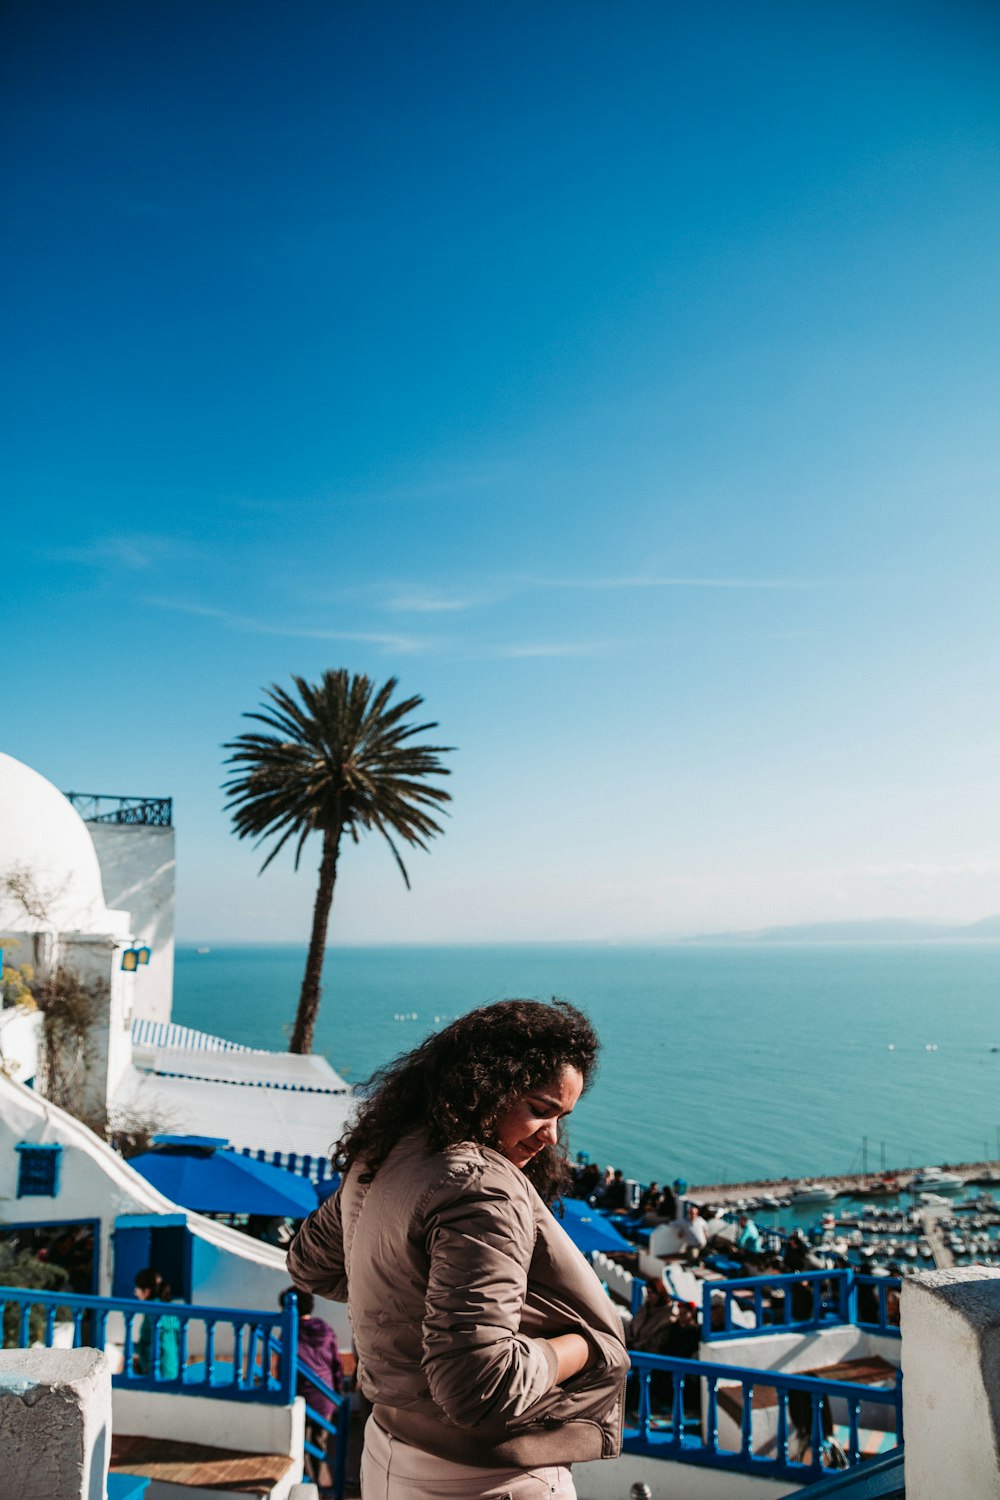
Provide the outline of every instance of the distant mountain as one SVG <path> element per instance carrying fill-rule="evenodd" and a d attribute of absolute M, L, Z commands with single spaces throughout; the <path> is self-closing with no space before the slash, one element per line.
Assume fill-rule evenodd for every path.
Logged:
<path fill-rule="evenodd" d="M 964 930 L 967 936 L 981 938 L 1000 938 L 1000 915 L 993 915 L 972 924 Z"/>
<path fill-rule="evenodd" d="M 956 925 L 888 918 L 863 921 L 840 921 L 772 927 L 751 931 L 702 934 L 683 940 L 693 944 L 800 943 L 838 943 L 1000 940 L 1000 914 L 970 924 Z"/>

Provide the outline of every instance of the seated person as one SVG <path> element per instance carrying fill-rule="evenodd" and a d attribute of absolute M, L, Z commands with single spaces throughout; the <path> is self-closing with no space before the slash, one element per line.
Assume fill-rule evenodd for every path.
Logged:
<path fill-rule="evenodd" d="M 133 1360 L 136 1373 L 159 1380 L 176 1380 L 180 1373 L 180 1321 L 174 1314 L 157 1317 L 145 1316 L 141 1320 Z M 136 1299 L 146 1302 L 170 1302 L 172 1298 L 171 1288 L 157 1269 L 151 1266 L 136 1272 L 134 1290 Z M 156 1353 L 154 1370 L 154 1348 Z"/>
<path fill-rule="evenodd" d="M 688 1203 L 686 1217 L 675 1221 L 685 1246 L 685 1264 L 693 1264 L 699 1261 L 707 1245 L 708 1237 L 705 1222 L 702 1218 L 698 1206 Z"/>
<path fill-rule="evenodd" d="M 671 1334 L 677 1315 L 677 1305 L 661 1280 L 651 1278 L 645 1281 L 646 1298 L 636 1312 L 626 1331 L 626 1340 L 629 1350 L 661 1355 L 667 1353 Z M 673 1382 L 671 1372 L 664 1370 L 651 1370 L 649 1377 L 649 1408 L 651 1414 L 669 1412 L 672 1404 Z M 627 1393 L 627 1404 L 633 1420 L 638 1411 L 640 1378 L 634 1371 L 629 1378 Z"/>
<path fill-rule="evenodd" d="M 604 1190 L 599 1202 L 601 1208 L 614 1212 L 624 1212 L 626 1206 L 627 1188 L 622 1169 L 614 1169 L 610 1181 L 606 1182 Z"/>
<path fill-rule="evenodd" d="M 677 1202 L 675 1194 L 668 1185 L 664 1185 L 658 1201 L 655 1206 L 655 1214 L 660 1221 L 673 1222 L 677 1217 Z"/>
<path fill-rule="evenodd" d="M 755 1223 L 746 1213 L 738 1215 L 738 1231 L 736 1239 L 736 1247 L 746 1260 L 759 1261 L 764 1252 L 764 1244 L 759 1230 Z"/>
<path fill-rule="evenodd" d="M 659 1199 L 661 1190 L 657 1182 L 653 1181 L 642 1191 L 637 1205 L 638 1209 L 643 1215 L 652 1214 Z"/>

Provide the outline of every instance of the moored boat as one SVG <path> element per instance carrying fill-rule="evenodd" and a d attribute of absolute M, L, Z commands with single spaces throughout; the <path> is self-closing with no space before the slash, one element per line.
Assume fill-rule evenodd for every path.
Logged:
<path fill-rule="evenodd" d="M 965 1179 L 959 1175 L 934 1166 L 926 1166 L 911 1179 L 907 1187 L 910 1192 L 932 1191 L 937 1193 L 958 1191 L 965 1186 Z"/>
<path fill-rule="evenodd" d="M 789 1196 L 789 1201 L 793 1204 L 808 1203 L 831 1202 L 835 1200 L 837 1196 L 836 1190 L 824 1184 L 815 1182 L 802 1181 L 797 1183 Z"/>

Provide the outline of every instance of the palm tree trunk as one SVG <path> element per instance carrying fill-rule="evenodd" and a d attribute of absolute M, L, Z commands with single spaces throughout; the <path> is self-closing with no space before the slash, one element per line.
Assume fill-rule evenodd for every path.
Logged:
<path fill-rule="evenodd" d="M 306 965 L 295 1022 L 289 1046 L 290 1053 L 304 1054 L 311 1051 L 316 1019 L 322 992 L 321 981 L 329 917 L 333 899 L 341 828 L 325 831 L 317 892 L 315 900 L 312 929 Z"/>

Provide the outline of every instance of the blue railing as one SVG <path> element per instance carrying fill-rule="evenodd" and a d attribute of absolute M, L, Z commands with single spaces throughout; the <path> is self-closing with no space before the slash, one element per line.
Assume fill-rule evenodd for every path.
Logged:
<path fill-rule="evenodd" d="M 297 1348 L 298 1316 L 294 1298 L 283 1310 L 273 1312 L 116 1298 L 105 1298 L 0 1286 L 0 1308 L 6 1345 L 24 1348 L 39 1338 L 46 1347 L 54 1345 L 57 1322 L 71 1322 L 73 1347 L 122 1347 L 122 1369 L 111 1377 L 114 1386 L 288 1406 L 296 1395 L 296 1360 L 284 1357 L 280 1350 Z M 139 1318 L 148 1320 L 149 1338 L 145 1339 Z M 270 1352 L 277 1343 L 277 1359 Z"/>
<path fill-rule="evenodd" d="M 860 1469 L 845 1471 L 825 1477 L 810 1488 L 810 1500 L 829 1497 L 833 1500 L 905 1500 L 904 1454 L 902 1449 L 897 1449 L 882 1457 L 866 1461 Z"/>
<path fill-rule="evenodd" d="M 277 1151 L 269 1152 L 263 1149 L 255 1149 L 243 1147 L 240 1153 L 255 1160 L 278 1166 L 318 1184 L 322 1184 L 332 1180 L 339 1181 L 339 1173 L 327 1157 Z"/>
<path fill-rule="evenodd" d="M 900 1374 L 892 1388 L 751 1368 L 631 1352 L 630 1388 L 638 1413 L 632 1422 L 626 1421 L 623 1452 L 810 1484 L 830 1472 L 823 1461 L 828 1452 L 834 1420 L 846 1419 L 846 1442 L 841 1449 L 850 1469 L 861 1464 L 862 1407 L 891 1407 L 897 1449 L 902 1446 L 902 1391 Z M 659 1419 L 651 1410 L 650 1377 L 657 1372 L 668 1372 L 672 1381 L 669 1410 Z M 774 1392 L 774 1401 L 764 1402 L 766 1392 Z M 727 1427 L 720 1442 L 720 1418 Z"/>
<path fill-rule="evenodd" d="M 890 1301 L 891 1293 L 898 1297 L 900 1279 L 895 1277 L 879 1277 L 851 1270 L 820 1270 L 703 1283 L 703 1341 L 708 1343 L 787 1331 L 803 1332 L 837 1324 L 853 1324 L 866 1331 L 898 1338 L 899 1330 Z M 744 1327 L 733 1324 L 732 1305 L 735 1298 L 738 1305 L 749 1302 L 756 1326 Z M 713 1328 L 713 1298 L 717 1309 L 721 1298 L 721 1326 Z M 864 1307 L 864 1312 L 874 1311 L 874 1318 L 859 1316 L 859 1305 L 874 1301 L 874 1308 Z"/>

